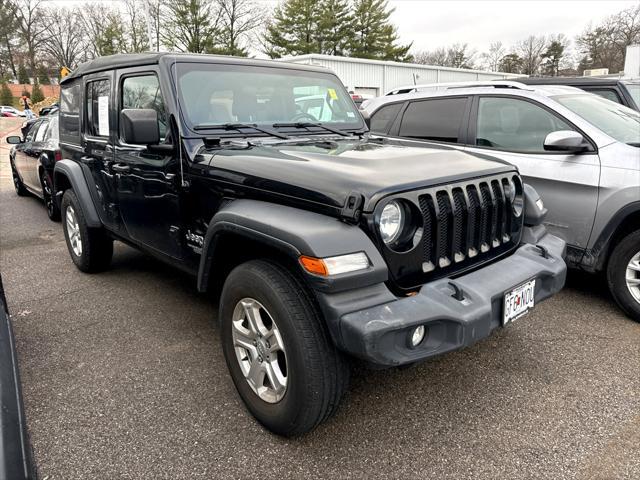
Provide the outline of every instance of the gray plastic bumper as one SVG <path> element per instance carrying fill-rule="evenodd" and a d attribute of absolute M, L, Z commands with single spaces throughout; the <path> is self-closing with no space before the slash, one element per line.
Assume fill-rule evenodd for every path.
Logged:
<path fill-rule="evenodd" d="M 339 330 L 337 341 L 342 350 L 375 364 L 389 366 L 411 363 L 470 345 L 486 337 L 502 323 L 504 293 L 535 278 L 535 305 L 556 293 L 564 286 L 566 275 L 566 265 L 563 259 L 566 247 L 565 241 L 549 234 L 537 239 L 536 245 L 524 244 L 508 257 L 455 279 L 443 278 L 423 286 L 419 294 L 341 315 L 338 322 Z M 413 328 L 423 324 L 427 330 L 425 340 L 415 348 L 409 347 L 409 337 Z M 463 293 L 463 300 L 454 299 L 455 290 L 450 283 L 455 284 Z M 526 317 L 517 321 L 526 321 Z"/>

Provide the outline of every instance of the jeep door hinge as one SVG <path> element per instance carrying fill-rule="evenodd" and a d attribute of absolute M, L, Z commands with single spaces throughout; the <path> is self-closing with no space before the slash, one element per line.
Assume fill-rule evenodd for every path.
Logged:
<path fill-rule="evenodd" d="M 356 223 L 360 220 L 361 208 L 364 202 L 364 197 L 360 194 L 355 192 L 351 192 L 347 198 L 344 206 L 341 211 L 341 218 L 346 221 Z"/>

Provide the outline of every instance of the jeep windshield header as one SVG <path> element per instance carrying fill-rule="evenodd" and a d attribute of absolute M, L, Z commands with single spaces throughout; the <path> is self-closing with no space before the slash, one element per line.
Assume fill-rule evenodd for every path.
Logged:
<path fill-rule="evenodd" d="M 364 127 L 362 119 L 345 89 L 334 74 L 273 67 L 178 62 L 170 65 L 171 72 L 178 78 L 178 92 L 180 107 L 189 127 L 194 130 L 225 129 L 228 125 L 237 123 L 261 125 L 277 127 L 282 125 L 320 123 L 334 129 L 360 129 Z"/>

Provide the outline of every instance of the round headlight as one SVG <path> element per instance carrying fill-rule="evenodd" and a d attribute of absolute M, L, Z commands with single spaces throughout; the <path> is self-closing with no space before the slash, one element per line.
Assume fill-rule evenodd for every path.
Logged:
<path fill-rule="evenodd" d="M 390 201 L 384 208 L 381 214 L 379 224 L 379 228 L 382 239 L 385 244 L 390 244 L 397 240 L 403 230 L 404 218 L 403 208 L 395 201 Z"/>

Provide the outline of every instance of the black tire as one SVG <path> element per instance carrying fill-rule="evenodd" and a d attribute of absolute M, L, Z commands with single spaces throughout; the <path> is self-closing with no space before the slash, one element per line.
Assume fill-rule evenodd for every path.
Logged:
<path fill-rule="evenodd" d="M 279 264 L 263 260 L 253 260 L 236 267 L 229 275 L 223 287 L 220 303 L 221 340 L 226 361 L 235 386 L 248 409 L 259 422 L 272 432 L 289 437 L 309 432 L 335 412 L 348 385 L 350 372 L 348 361 L 334 346 L 322 322 L 321 314 L 300 281 Z M 255 393 L 242 372 L 233 343 L 232 316 L 237 304 L 247 296 L 261 303 L 272 317 L 281 335 L 286 352 L 287 385 L 283 397 L 276 403 L 269 403 Z"/>
<path fill-rule="evenodd" d="M 42 170 L 40 174 L 40 180 L 42 188 L 43 194 L 43 198 L 49 219 L 56 222 L 60 220 L 60 209 L 53 195 L 53 191 L 52 182 L 49 176 L 45 170 Z"/>
<path fill-rule="evenodd" d="M 73 190 L 66 190 L 63 196 L 61 207 L 61 212 L 63 219 L 63 229 L 68 249 L 72 260 L 79 270 L 88 273 L 98 272 L 107 269 L 110 264 L 113 252 L 113 240 L 107 236 L 103 229 L 88 228 L 82 208 Z M 70 227 L 68 216 L 70 207 L 75 220 L 81 243 L 81 249 L 79 255 L 73 248 L 70 236 Z"/>
<path fill-rule="evenodd" d="M 11 169 L 12 173 L 12 177 L 16 194 L 19 196 L 27 196 L 29 193 L 19 176 L 15 167 L 13 160 L 10 160 Z"/>
<path fill-rule="evenodd" d="M 607 270 L 607 278 L 608 286 L 613 296 L 620 307 L 630 319 L 640 322 L 640 302 L 633 295 L 627 284 L 626 276 L 628 268 L 632 259 L 640 253 L 640 231 L 635 231 L 625 237 L 615 246 L 609 259 Z M 636 272 L 636 276 L 640 280 L 640 272 Z"/>

